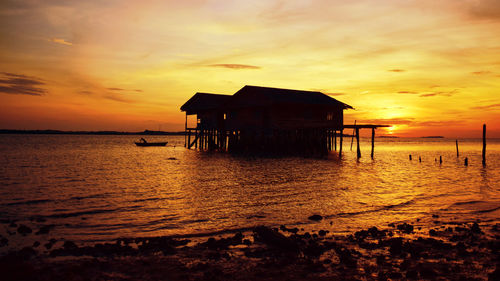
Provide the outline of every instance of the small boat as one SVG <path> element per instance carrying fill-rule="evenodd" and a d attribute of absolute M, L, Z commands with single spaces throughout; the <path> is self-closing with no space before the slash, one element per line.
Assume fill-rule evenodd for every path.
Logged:
<path fill-rule="evenodd" d="M 139 146 L 143 147 L 148 146 L 167 146 L 165 145 L 169 142 L 145 142 L 147 143 L 141 142 L 135 142 L 136 145 Z"/>
<path fill-rule="evenodd" d="M 146 147 L 147 146 L 167 146 L 165 145 L 169 142 L 148 142 L 143 138 L 142 137 L 140 142 L 135 142 L 136 146 Z"/>

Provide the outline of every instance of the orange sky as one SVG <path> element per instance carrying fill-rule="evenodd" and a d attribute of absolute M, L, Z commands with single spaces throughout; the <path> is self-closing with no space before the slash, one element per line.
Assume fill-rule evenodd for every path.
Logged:
<path fill-rule="evenodd" d="M 393 124 L 392 134 L 403 136 L 442 135 L 450 137 L 481 137 L 482 123 L 488 123 L 488 137 L 500 137 L 500 0 L 452 0 L 294 1 L 218 1 L 204 0 L 186 1 L 158 0 L 133 1 L 1 0 L 0 8 L 0 128 L 15 129 L 106 130 L 141 131 L 145 129 L 183 130 L 185 116 L 178 108 L 197 91 L 227 94 L 232 94 L 245 85 L 252 85 L 321 91 L 357 108 L 346 112 L 346 122 Z"/>

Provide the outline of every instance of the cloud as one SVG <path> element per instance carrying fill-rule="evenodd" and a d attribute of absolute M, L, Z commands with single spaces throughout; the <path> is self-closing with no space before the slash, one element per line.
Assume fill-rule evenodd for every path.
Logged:
<path fill-rule="evenodd" d="M 236 70 L 243 69 L 260 69 L 262 68 L 258 66 L 239 64 L 211 64 L 206 66 L 211 67 L 217 67 L 233 69 L 238 69 Z"/>
<path fill-rule="evenodd" d="M 134 103 L 135 101 L 121 97 L 121 96 L 114 94 L 110 93 L 112 94 L 106 94 L 102 96 L 103 98 L 114 101 L 126 103 Z"/>
<path fill-rule="evenodd" d="M 452 126 L 463 125 L 464 121 L 459 120 L 441 121 L 418 121 L 414 118 L 391 118 L 387 119 L 379 119 L 363 120 L 363 123 L 373 124 L 396 125 L 406 125 L 410 127 L 433 127 Z"/>
<path fill-rule="evenodd" d="M 388 119 L 375 119 L 363 120 L 362 123 L 373 124 L 395 125 L 409 125 L 415 123 L 414 118 L 390 118 Z"/>
<path fill-rule="evenodd" d="M 476 72 L 471 72 L 471 74 L 476 75 L 485 75 L 493 73 L 490 71 L 474 71 Z"/>
<path fill-rule="evenodd" d="M 143 90 L 137 89 L 128 89 L 113 87 L 110 87 L 106 88 L 107 90 L 119 92 L 120 91 L 128 91 L 139 92 L 143 92 Z"/>
<path fill-rule="evenodd" d="M 444 96 L 449 97 L 457 93 L 458 93 L 458 89 L 454 89 L 454 90 L 447 92 L 440 91 L 428 93 L 424 93 L 419 95 L 419 97 L 429 97 L 440 96 Z"/>
<path fill-rule="evenodd" d="M 438 127 L 457 126 L 464 125 L 465 123 L 464 121 L 460 120 L 451 120 L 449 121 L 429 121 L 413 122 L 415 123 L 411 124 L 412 126 L 427 127 Z"/>
<path fill-rule="evenodd" d="M 0 74 L 0 93 L 8 94 L 27 95 L 37 96 L 41 96 L 47 93 L 47 91 L 41 87 L 46 84 L 41 79 L 24 75 L 2 72 Z"/>
<path fill-rule="evenodd" d="M 469 14 L 477 18 L 492 19 L 500 20 L 500 2 L 497 0 L 478 0 L 476 1 L 470 1 L 465 3 L 468 5 L 468 10 Z"/>
<path fill-rule="evenodd" d="M 93 95 L 93 92 L 86 90 L 81 90 L 83 91 L 79 91 L 78 94 L 87 95 Z"/>
<path fill-rule="evenodd" d="M 418 92 L 408 91 L 399 91 L 396 93 L 401 94 L 418 94 Z"/>
<path fill-rule="evenodd" d="M 52 38 L 48 40 L 55 43 L 66 45 L 69 46 L 71 46 L 73 45 L 73 43 L 69 42 L 64 39 L 56 38 Z"/>
<path fill-rule="evenodd" d="M 497 104 L 493 104 L 482 106 L 480 106 L 470 107 L 470 109 L 477 110 L 493 110 L 499 108 L 500 108 L 500 103 L 495 103 Z"/>
<path fill-rule="evenodd" d="M 401 69 L 391 69 L 387 71 L 392 72 L 396 72 L 397 73 L 404 72 L 407 70 Z"/>

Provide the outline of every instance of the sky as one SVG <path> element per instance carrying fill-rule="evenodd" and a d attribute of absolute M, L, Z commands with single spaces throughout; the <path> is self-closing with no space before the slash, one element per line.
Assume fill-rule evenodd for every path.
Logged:
<path fill-rule="evenodd" d="M 383 134 L 412 137 L 435 135 L 450 137 L 481 137 L 483 123 L 487 123 L 488 137 L 500 137 L 500 12 L 500 0 L 406 0 L 230 1 L 196 0 L 192 1 L 152 0 L 133 1 L 71 0 L 1 0 L 0 5 L 0 129 L 106 130 L 125 131 L 159 130 L 183 131 L 185 116 L 179 107 L 197 92 L 232 94 L 246 85 L 320 91 L 354 107 L 345 112 L 345 123 L 393 124 L 390 129 L 377 129 Z"/>

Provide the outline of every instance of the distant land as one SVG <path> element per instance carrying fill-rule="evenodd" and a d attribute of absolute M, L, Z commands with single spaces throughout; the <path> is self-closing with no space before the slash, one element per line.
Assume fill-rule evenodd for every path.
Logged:
<path fill-rule="evenodd" d="M 423 138 L 444 138 L 444 136 L 422 136 L 424 137 L 420 137 Z"/>
<path fill-rule="evenodd" d="M 382 135 L 377 137 L 381 138 L 400 138 L 398 136 L 386 135 Z"/>
<path fill-rule="evenodd" d="M 184 132 L 177 132 L 155 131 L 147 130 L 140 132 L 130 132 L 108 131 L 72 131 L 50 130 L 20 130 L 0 129 L 0 134 L 50 134 L 73 135 L 184 135 Z"/>

